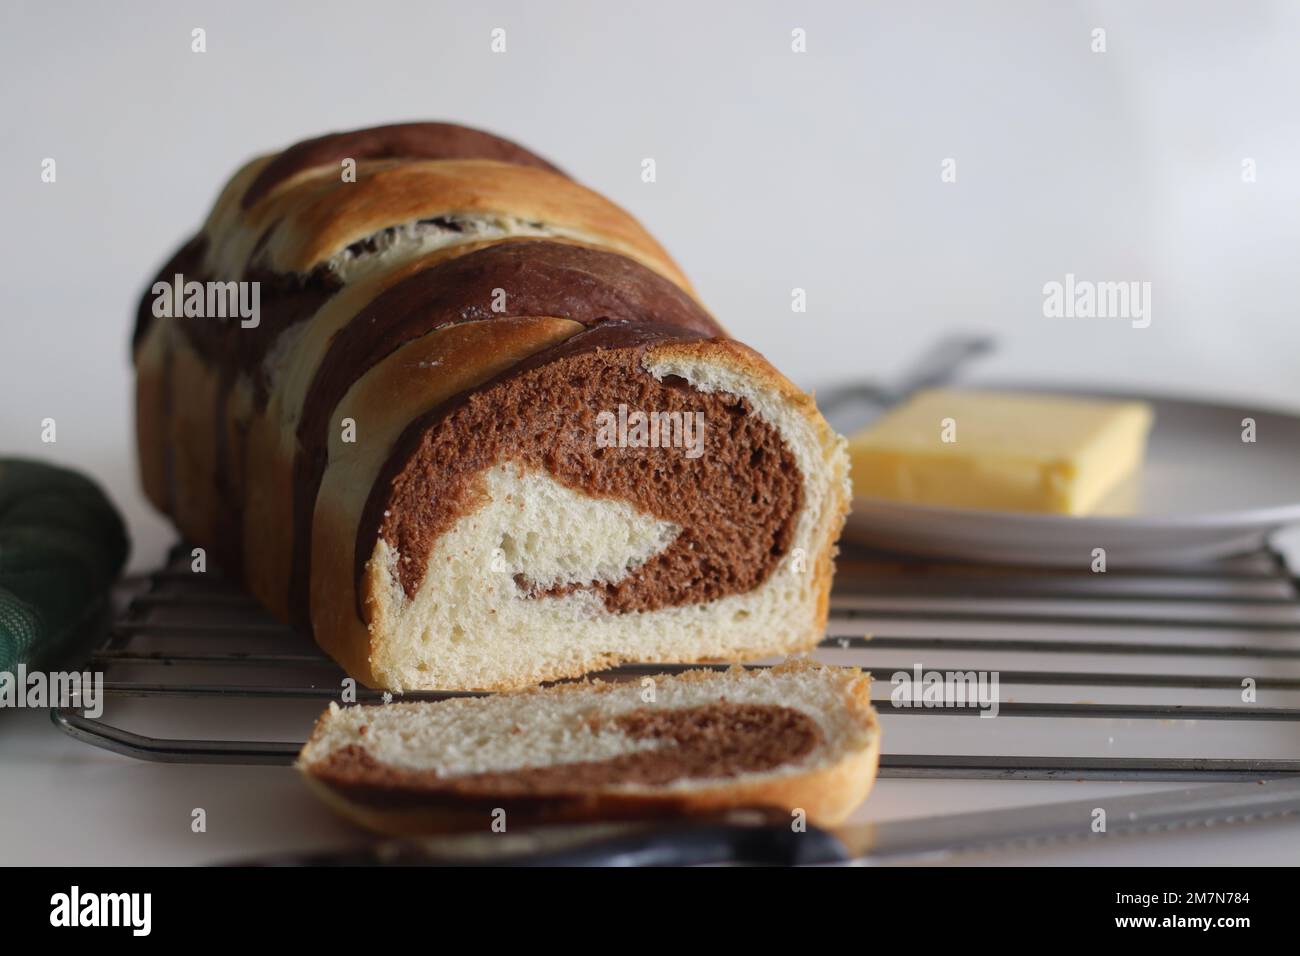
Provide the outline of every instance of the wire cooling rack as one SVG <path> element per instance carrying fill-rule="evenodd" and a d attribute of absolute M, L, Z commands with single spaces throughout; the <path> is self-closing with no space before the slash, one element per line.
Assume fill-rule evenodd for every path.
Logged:
<path fill-rule="evenodd" d="M 856 665 L 872 673 L 884 730 L 883 777 L 1132 780 L 1245 780 L 1300 774 L 1300 585 L 1271 550 L 1205 564 L 1138 568 L 1106 572 L 964 564 L 849 550 L 840 557 L 827 634 L 814 655 L 825 662 Z M 281 765 L 292 761 L 320 709 L 343 694 L 345 674 L 306 638 L 275 621 L 244 593 L 214 572 L 192 573 L 188 549 L 177 547 L 161 571 L 126 581 L 109 639 L 86 666 L 104 674 L 105 711 L 94 719 L 69 706 L 52 711 L 54 723 L 76 739 L 145 761 Z M 903 708 L 892 705 L 893 676 L 921 671 L 997 674 L 1000 702 L 996 719 L 980 718 L 980 707 Z M 601 676 L 620 678 L 706 665 L 619 667 Z M 404 699 L 439 699 L 453 694 L 419 692 Z M 378 700 L 380 695 L 359 687 L 357 701 Z"/>

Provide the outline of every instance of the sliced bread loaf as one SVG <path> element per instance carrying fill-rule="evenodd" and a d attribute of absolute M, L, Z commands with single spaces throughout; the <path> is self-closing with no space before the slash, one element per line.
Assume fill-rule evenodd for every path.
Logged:
<path fill-rule="evenodd" d="M 869 695 L 869 678 L 856 669 L 829 667 L 798 659 L 769 669 L 700 670 L 615 683 L 585 681 L 493 696 L 343 708 L 332 704 L 317 723 L 297 762 L 308 782 L 332 805 L 366 828 L 397 835 L 511 828 L 541 823 L 707 814 L 745 806 L 805 811 L 808 822 L 828 826 L 842 821 L 867 795 L 876 773 L 880 735 Z"/>
<path fill-rule="evenodd" d="M 580 676 L 616 665 L 750 660 L 806 652 L 824 635 L 835 547 L 851 498 L 847 449 L 806 394 L 754 351 L 731 338 L 663 248 L 628 213 L 514 142 L 451 123 L 410 123 L 325 135 L 249 161 L 227 184 L 200 231 L 167 262 L 140 301 L 134 342 L 138 455 L 145 494 L 179 530 L 280 619 L 310 634 L 355 680 L 386 690 L 501 691 Z"/>

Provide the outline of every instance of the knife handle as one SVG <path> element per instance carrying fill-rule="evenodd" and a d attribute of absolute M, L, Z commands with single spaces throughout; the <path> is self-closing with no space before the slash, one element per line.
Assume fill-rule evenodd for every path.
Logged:
<path fill-rule="evenodd" d="M 577 867 L 596 866 L 687 866 L 717 864 L 785 866 L 846 862 L 850 855 L 832 832 L 810 825 L 802 832 L 796 832 L 788 825 L 753 825 L 713 822 L 687 822 L 601 838 L 590 841 L 506 858 L 493 862 L 500 865 Z"/>

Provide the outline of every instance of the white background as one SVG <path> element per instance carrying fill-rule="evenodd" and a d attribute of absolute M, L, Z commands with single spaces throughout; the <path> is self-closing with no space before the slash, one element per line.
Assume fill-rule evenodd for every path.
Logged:
<path fill-rule="evenodd" d="M 92 466 L 133 520 L 136 568 L 155 562 L 167 532 L 138 495 L 131 450 L 129 332 L 136 300 L 159 264 L 198 226 L 223 180 L 247 157 L 325 131 L 414 118 L 448 119 L 486 127 L 530 146 L 638 215 L 681 262 L 719 318 L 806 388 L 848 378 L 887 375 L 946 329 L 990 330 L 1001 347 L 979 375 L 1115 384 L 1300 407 L 1300 334 L 1294 277 L 1300 258 L 1300 2 L 1138 3 L 390 3 L 358 3 L 5 3 L 0 59 L 6 103 L 0 130 L 0 264 L 1 448 Z M 1151 281 L 1153 324 L 1137 330 L 1121 319 L 1044 319 L 1041 287 L 1070 273 L 1086 279 Z M 190 29 L 206 28 L 208 53 L 190 53 Z M 791 313 L 791 288 L 807 289 L 808 313 Z M 40 443 L 40 420 L 58 422 L 57 445 Z M 42 158 L 57 159 L 58 183 L 41 183 Z M 507 29 L 507 53 L 490 52 L 490 30 Z M 808 53 L 790 52 L 792 28 L 807 30 Z M 641 183 L 641 159 L 656 159 L 658 182 Z M 957 160 L 957 183 L 941 183 L 940 163 Z M 1107 53 L 1090 52 L 1095 27 L 1106 29 Z M 1255 159 L 1259 181 L 1242 183 L 1241 162 Z"/>
<path fill-rule="evenodd" d="M 228 2 L 216 3 L 12 3 L 0 11 L 0 211 L 0 451 L 51 457 L 92 470 L 130 518 L 137 569 L 154 564 L 171 533 L 138 494 L 133 460 L 128 339 L 136 300 L 155 268 L 198 226 L 224 178 L 248 157 L 324 131 L 410 119 L 447 119 L 480 126 L 523 142 L 637 214 L 680 261 L 718 317 L 803 386 L 889 375 L 946 329 L 991 331 L 1000 350 L 977 374 L 1147 389 L 1300 408 L 1300 326 L 1295 311 L 1300 225 L 1300 2 L 988 3 L 700 3 Z M 253 777 L 299 792 L 280 770 L 147 767 L 95 753 L 96 788 L 86 790 L 84 746 L 11 733 L 5 759 L 26 761 L 28 776 L 9 775 L 9 797 L 48 823 L 171 780 L 235 809 L 269 805 Z M 1122 320 L 1044 319 L 1041 287 L 1065 277 L 1152 282 L 1153 324 L 1138 331 Z M 226 847 L 262 848 L 287 816 L 334 833 L 332 822 L 293 799 Z M 211 849 L 185 845 L 184 828 L 143 854 L 145 861 L 211 858 Z M 876 798 L 885 815 L 906 811 L 927 784 L 888 781 Z M 122 860 L 122 846 L 144 846 L 133 823 L 116 843 L 75 844 L 85 860 Z M 507 54 L 489 52 L 491 28 L 507 29 Z M 791 288 L 807 289 L 808 313 L 791 314 Z M 58 444 L 41 444 L 40 421 L 57 420 Z M 791 53 L 792 28 L 807 29 L 808 53 Z M 207 29 L 207 53 L 190 52 L 190 30 Z M 41 183 L 43 158 L 57 159 L 58 183 Z M 657 160 L 658 182 L 640 182 L 644 157 Z M 957 160 L 957 183 L 940 182 L 941 161 Z M 1092 29 L 1106 29 L 1107 53 L 1091 53 Z M 1242 159 L 1257 163 L 1258 182 L 1242 183 Z M 153 822 L 146 802 L 129 819 Z"/>

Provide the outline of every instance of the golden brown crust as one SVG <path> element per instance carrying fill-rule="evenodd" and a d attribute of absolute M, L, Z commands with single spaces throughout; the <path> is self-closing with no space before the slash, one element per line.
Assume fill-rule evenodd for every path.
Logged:
<path fill-rule="evenodd" d="M 203 231 L 211 244 L 205 260 L 210 270 L 221 275 L 239 275 L 255 267 L 275 273 L 308 273 L 353 243 L 396 225 L 451 215 L 500 215 L 558 230 L 557 238 L 591 244 L 627 255 L 691 293 L 690 283 L 665 250 L 624 209 L 564 176 L 544 170 L 485 160 L 409 162 L 381 161 L 359 164 L 356 182 L 343 182 L 335 170 L 302 178 L 248 210 L 240 210 L 238 194 L 260 167 L 256 162 L 244 168 L 222 194 Z"/>
<path fill-rule="evenodd" d="M 604 198 L 562 176 L 543 170 L 483 160 L 409 162 L 360 172 L 356 183 L 318 190 L 313 189 L 266 245 L 267 262 L 274 271 L 306 272 L 350 244 L 392 225 L 448 214 L 508 214 L 519 219 L 574 229 L 610 248 L 629 255 L 688 290 L 690 285 L 665 251 L 626 212 Z"/>
<path fill-rule="evenodd" d="M 217 539 L 217 525 L 223 510 L 222 498 L 215 482 L 217 473 L 213 435 L 215 424 L 214 410 L 217 393 L 217 373 L 177 337 L 173 337 L 170 355 L 172 389 L 170 398 L 168 447 L 172 454 L 171 516 L 188 540 L 208 546 Z"/>

